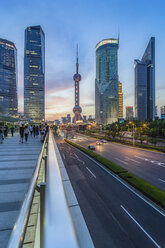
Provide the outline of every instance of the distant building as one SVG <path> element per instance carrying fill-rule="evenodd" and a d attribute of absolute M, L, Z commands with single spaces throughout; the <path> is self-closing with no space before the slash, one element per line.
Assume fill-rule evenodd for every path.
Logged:
<path fill-rule="evenodd" d="M 70 114 L 67 114 L 67 122 L 70 123 L 71 123 L 71 118 Z"/>
<path fill-rule="evenodd" d="M 83 122 L 86 123 L 87 123 L 87 116 L 85 115 L 83 115 Z"/>
<path fill-rule="evenodd" d="M 96 46 L 96 69 L 95 92 L 95 114 L 96 122 L 99 124 L 110 124 L 117 121 L 118 119 L 118 39 L 106 39 L 99 42 Z"/>
<path fill-rule="evenodd" d="M 8 116 L 9 115 L 17 115 L 18 110 L 17 89 L 17 50 L 13 42 L 7 40 L 1 39 L 0 40 L 0 114 Z"/>
<path fill-rule="evenodd" d="M 133 112 L 133 106 L 126 106 L 126 120 L 133 120 L 134 115 Z"/>
<path fill-rule="evenodd" d="M 24 66 L 24 112 L 25 116 L 37 121 L 43 121 L 45 118 L 45 36 L 41 26 L 30 26 L 32 27 L 27 27 L 25 31 L 25 43 Z"/>
<path fill-rule="evenodd" d="M 118 112 L 119 110 L 118 117 L 119 119 L 123 119 L 123 96 L 122 87 L 122 83 L 120 82 L 118 82 Z"/>
<path fill-rule="evenodd" d="M 165 121 L 165 106 L 163 106 L 160 108 L 161 114 L 161 119 L 164 119 Z"/>
<path fill-rule="evenodd" d="M 153 120 L 155 116 L 155 37 L 151 37 L 151 38 L 146 49 L 144 54 L 141 60 L 135 60 L 135 118 L 141 121 L 143 121 L 147 119 L 151 119 Z"/>
<path fill-rule="evenodd" d="M 54 120 L 54 124 L 58 126 L 60 125 L 60 120 L 56 119 L 58 120 Z"/>
<path fill-rule="evenodd" d="M 155 108 L 155 117 L 158 117 L 158 109 L 156 105 Z"/>
<path fill-rule="evenodd" d="M 67 124 L 68 122 L 67 121 L 67 117 L 61 117 L 61 120 L 62 124 Z"/>

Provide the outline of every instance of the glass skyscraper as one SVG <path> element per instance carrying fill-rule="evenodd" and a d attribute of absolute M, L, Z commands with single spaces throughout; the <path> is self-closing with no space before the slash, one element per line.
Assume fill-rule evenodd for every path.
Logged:
<path fill-rule="evenodd" d="M 151 37 L 147 47 L 141 60 L 135 60 L 135 116 L 138 120 L 143 121 L 146 119 L 151 119 L 153 120 L 155 116 L 155 37 Z"/>
<path fill-rule="evenodd" d="M 32 27 L 27 27 L 25 31 L 25 39 L 24 62 L 24 115 L 29 118 L 36 121 L 41 121 L 45 119 L 45 36 L 41 26 L 30 26 Z"/>
<path fill-rule="evenodd" d="M 104 125 L 112 123 L 118 121 L 118 39 L 106 39 L 99 42 L 96 46 L 96 69 L 95 92 L 95 114 L 96 122 L 100 124 L 104 124 Z"/>
<path fill-rule="evenodd" d="M 8 116 L 17 115 L 18 108 L 17 93 L 17 50 L 13 42 L 7 41 L 9 40 L 0 39 L 0 114 L 3 115 Z"/>

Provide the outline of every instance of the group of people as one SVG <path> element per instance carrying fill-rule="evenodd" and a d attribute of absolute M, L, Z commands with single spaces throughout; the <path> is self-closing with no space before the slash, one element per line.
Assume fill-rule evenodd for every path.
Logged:
<path fill-rule="evenodd" d="M 35 138 L 36 137 L 38 137 L 40 135 L 41 142 L 43 142 L 46 135 L 49 129 L 48 125 L 47 124 L 43 125 L 30 125 L 30 126 L 22 124 L 19 129 L 20 137 L 20 144 L 21 142 L 22 144 L 25 137 L 25 142 L 29 141 L 28 140 L 29 135 L 30 135 Z"/>
<path fill-rule="evenodd" d="M 15 131 L 14 126 L 11 126 L 9 130 L 8 126 L 6 125 L 2 127 L 0 127 L 0 143 L 1 145 L 5 137 L 6 138 L 7 138 L 9 131 L 10 130 L 11 132 L 12 137 L 14 134 L 14 129 Z"/>

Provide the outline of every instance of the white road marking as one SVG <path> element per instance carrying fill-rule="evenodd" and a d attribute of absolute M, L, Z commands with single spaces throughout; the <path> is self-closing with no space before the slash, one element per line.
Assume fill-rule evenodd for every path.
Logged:
<path fill-rule="evenodd" d="M 63 154 L 62 154 L 64 159 L 65 159 L 65 155 Z"/>
<path fill-rule="evenodd" d="M 131 187 L 131 186 L 126 183 L 121 179 L 117 176 L 111 172 L 106 168 L 98 162 L 86 154 L 81 151 L 77 148 L 74 147 L 74 148 L 87 157 L 94 162 L 101 168 L 114 178 L 127 188 L 137 196 L 151 207 L 154 209 L 160 214 L 164 217 L 165 217 L 165 213 L 164 210 L 160 210 L 153 202 L 153 204 L 148 200 L 146 199 L 132 188 Z"/>
<path fill-rule="evenodd" d="M 74 153 L 74 154 L 78 161 L 82 163 L 84 166 L 85 162 L 80 159 L 77 155 L 77 154 Z"/>
<path fill-rule="evenodd" d="M 156 242 L 147 232 L 146 230 L 145 232 L 145 230 L 134 218 L 121 204 L 121 207 L 127 214 L 138 226 L 148 237 L 156 246 L 156 247 L 161 248 Z"/>
<path fill-rule="evenodd" d="M 159 180 L 165 183 L 165 180 L 159 178 L 158 180 Z"/>
<path fill-rule="evenodd" d="M 90 172 L 92 171 L 87 167 L 85 168 L 91 173 L 94 178 L 96 178 L 96 176 L 92 173 L 94 172 Z"/>
<path fill-rule="evenodd" d="M 141 162 L 135 160 L 130 158 L 126 157 L 126 159 L 132 161 L 136 163 L 141 164 Z"/>
<path fill-rule="evenodd" d="M 119 161 L 120 161 L 120 162 L 125 164 L 128 165 L 128 163 L 124 161 L 117 158 L 114 158 Z"/>
<path fill-rule="evenodd" d="M 133 155 L 136 157 L 142 160 L 147 161 L 149 162 L 157 165 L 165 168 L 165 163 L 159 162 L 160 161 L 155 161 L 150 159 L 141 157 L 136 155 Z"/>
<path fill-rule="evenodd" d="M 75 157 L 78 159 L 80 158 L 74 153 Z"/>

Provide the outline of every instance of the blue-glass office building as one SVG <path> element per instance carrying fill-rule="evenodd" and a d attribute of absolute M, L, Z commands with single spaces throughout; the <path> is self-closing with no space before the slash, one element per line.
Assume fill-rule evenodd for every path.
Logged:
<path fill-rule="evenodd" d="M 96 69 L 95 92 L 95 114 L 96 122 L 104 125 L 112 123 L 118 121 L 118 39 L 106 39 L 99 42 L 96 46 Z"/>
<path fill-rule="evenodd" d="M 137 60 L 135 60 L 135 116 L 138 120 L 143 121 L 147 119 L 151 119 L 153 120 L 155 116 L 155 37 L 151 37 L 151 38 L 146 49 L 142 58 L 141 61 Z"/>
<path fill-rule="evenodd" d="M 35 121 L 43 121 L 45 118 L 45 36 L 41 26 L 30 26 L 32 27 L 27 27 L 25 31 L 25 38 L 24 61 L 24 115 L 29 118 Z"/>
<path fill-rule="evenodd" d="M 14 43 L 4 39 L 0 39 L 0 114 L 2 115 L 9 116 L 13 116 L 17 115 L 18 110 L 17 91 L 17 50 L 14 44 Z"/>

